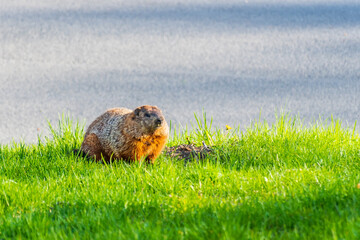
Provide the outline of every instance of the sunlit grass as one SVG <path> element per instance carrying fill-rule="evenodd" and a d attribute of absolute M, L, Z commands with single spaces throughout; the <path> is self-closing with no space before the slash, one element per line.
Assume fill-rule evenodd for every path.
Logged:
<path fill-rule="evenodd" d="M 71 238 L 118 239 L 242 239 L 280 238 L 287 239 L 358 239 L 360 235 L 360 190 L 356 187 L 360 180 L 360 137 L 355 128 L 344 128 L 338 120 L 319 121 L 307 127 L 298 119 L 285 115 L 279 116 L 274 124 L 255 122 L 246 130 L 224 125 L 223 129 L 212 129 L 212 120 L 205 115 L 196 117 L 192 130 L 177 131 L 172 125 L 172 135 L 167 146 L 188 143 L 211 146 L 215 151 L 205 160 L 191 162 L 185 165 L 183 161 L 162 155 L 153 166 L 143 163 L 130 164 L 119 162 L 104 164 L 88 161 L 73 155 L 72 150 L 80 146 L 84 132 L 82 126 L 63 116 L 57 127 L 50 126 L 52 135 L 34 145 L 15 143 L 0 146 L 0 239 L 16 238 L 55 239 Z"/>

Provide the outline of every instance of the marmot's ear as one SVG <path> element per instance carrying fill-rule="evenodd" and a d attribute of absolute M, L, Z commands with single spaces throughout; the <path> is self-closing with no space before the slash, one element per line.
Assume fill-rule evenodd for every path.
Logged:
<path fill-rule="evenodd" d="M 141 110 L 138 108 L 137 107 L 134 111 L 134 114 L 137 116 L 139 116 L 139 114 Z"/>

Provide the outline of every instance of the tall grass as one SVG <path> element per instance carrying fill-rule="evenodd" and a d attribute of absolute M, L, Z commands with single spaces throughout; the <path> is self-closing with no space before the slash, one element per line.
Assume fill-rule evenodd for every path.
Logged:
<path fill-rule="evenodd" d="M 258 239 L 278 238 L 287 239 L 358 239 L 360 235 L 360 190 L 356 187 L 360 180 L 360 137 L 355 128 L 344 128 L 339 120 L 319 121 L 311 126 L 305 126 L 300 120 L 285 114 L 279 116 L 274 124 L 255 122 L 246 130 L 232 129 L 228 130 L 212 129 L 211 122 L 204 113 L 201 117 L 195 116 L 196 126 L 192 130 L 178 131 L 172 126 L 172 134 L 167 146 L 190 142 L 197 145 L 206 144 L 214 149 L 212 154 L 201 162 L 194 161 L 184 165 L 183 161 L 161 155 L 154 165 L 141 163 L 129 164 L 120 161 L 105 165 L 74 156 L 71 150 L 79 147 L 84 133 L 82 126 L 63 116 L 57 127 L 50 126 L 52 136 L 31 145 L 16 143 L 0 146 L 0 239 L 66 239 L 70 238 L 111 239 Z"/>

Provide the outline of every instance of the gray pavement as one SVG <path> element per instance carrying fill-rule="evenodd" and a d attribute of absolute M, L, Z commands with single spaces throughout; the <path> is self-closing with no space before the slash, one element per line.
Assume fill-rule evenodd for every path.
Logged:
<path fill-rule="evenodd" d="M 108 108 L 119 106 L 131 108 L 145 104 L 157 105 L 162 109 L 168 121 L 185 126 L 194 121 L 193 112 L 201 114 L 202 109 L 213 118 L 215 127 L 224 128 L 226 124 L 243 128 L 260 117 L 273 123 L 277 110 L 284 109 L 310 123 L 319 118 L 335 117 L 341 119 L 344 124 L 353 125 L 360 117 L 360 1 L 195 1 L 104 1 L 66 0 L 62 1 L 20 0 L 1 2 L 0 10 L 0 144 L 5 144 L 22 139 L 27 143 L 35 142 L 38 134 L 48 137 L 47 120 L 55 124 L 61 113 L 69 113 L 72 118 L 89 123 Z"/>

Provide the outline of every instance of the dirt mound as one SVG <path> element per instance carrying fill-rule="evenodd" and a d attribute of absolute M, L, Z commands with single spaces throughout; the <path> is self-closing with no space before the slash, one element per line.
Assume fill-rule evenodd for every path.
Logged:
<path fill-rule="evenodd" d="M 184 160 L 187 162 L 193 159 L 197 160 L 206 158 L 213 150 L 209 147 L 203 142 L 203 145 L 198 147 L 193 144 L 183 144 L 171 147 L 166 147 L 165 150 L 166 155 L 170 156 L 171 157 L 175 157 L 179 159 Z"/>

